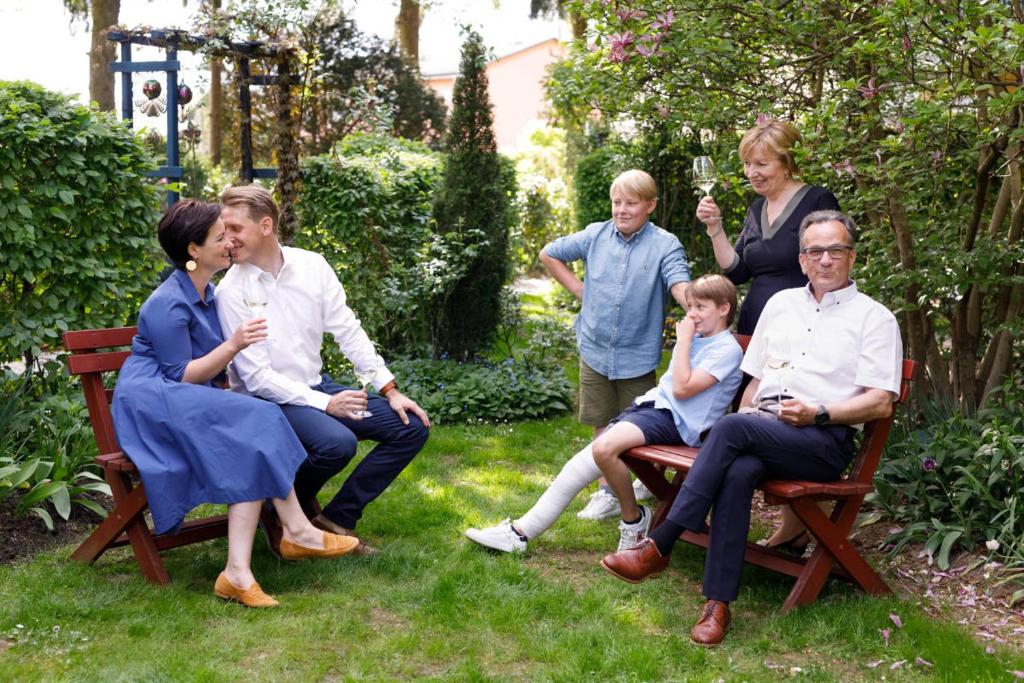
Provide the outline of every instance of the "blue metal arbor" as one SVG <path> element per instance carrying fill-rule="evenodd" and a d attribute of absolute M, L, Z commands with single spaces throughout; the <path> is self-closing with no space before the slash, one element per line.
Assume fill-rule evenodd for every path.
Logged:
<path fill-rule="evenodd" d="M 156 29 L 136 32 L 118 30 L 107 31 L 107 39 L 120 44 L 120 60 L 109 65 L 110 72 L 121 74 L 121 117 L 133 125 L 134 112 L 132 74 L 165 71 L 166 83 L 167 162 L 148 174 L 153 177 L 179 179 L 184 175 L 180 162 L 178 120 L 179 89 L 178 74 L 182 66 L 178 59 L 178 49 L 194 51 L 209 44 L 209 39 L 174 29 Z M 210 51 L 223 56 L 231 56 L 236 59 L 239 77 L 240 133 L 240 148 L 241 164 L 239 178 L 248 184 L 256 178 L 278 178 L 279 168 L 253 168 L 250 86 L 278 85 L 283 88 L 289 87 L 292 81 L 284 60 L 279 61 L 279 74 L 251 76 L 250 71 L 250 60 L 255 57 L 281 57 L 287 49 L 270 47 L 260 42 L 236 42 L 219 39 L 217 44 L 227 46 Z M 163 48 L 166 52 L 166 59 L 159 61 L 132 61 L 131 45 L 143 45 Z M 286 158 L 294 162 L 293 152 L 282 154 L 279 149 L 279 159 L 284 166 Z M 167 205 L 175 203 L 179 198 L 178 193 L 168 191 Z M 282 212 L 293 203 L 294 197 L 282 197 Z"/>

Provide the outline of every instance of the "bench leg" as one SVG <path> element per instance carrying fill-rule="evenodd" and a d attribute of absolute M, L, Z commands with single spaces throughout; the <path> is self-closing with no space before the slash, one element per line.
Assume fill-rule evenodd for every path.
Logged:
<path fill-rule="evenodd" d="M 860 554 L 849 540 L 849 533 L 863 500 L 861 496 L 839 501 L 830 518 L 826 517 L 813 499 L 799 499 L 792 501 L 791 507 L 818 541 L 816 547 L 783 605 L 782 612 L 787 611 L 798 605 L 815 601 L 832 570 L 833 562 L 838 563 L 865 592 L 878 595 L 889 594 L 891 590 Z"/>
<path fill-rule="evenodd" d="M 135 487 L 126 473 L 108 471 L 106 478 L 115 502 L 115 509 L 72 554 L 73 559 L 89 563 L 93 562 L 108 549 L 113 546 L 122 533 L 126 533 L 141 571 L 150 583 L 169 584 L 170 578 L 164 566 L 152 533 L 145 521 L 144 514 L 147 504 L 144 488 L 141 483 Z"/>

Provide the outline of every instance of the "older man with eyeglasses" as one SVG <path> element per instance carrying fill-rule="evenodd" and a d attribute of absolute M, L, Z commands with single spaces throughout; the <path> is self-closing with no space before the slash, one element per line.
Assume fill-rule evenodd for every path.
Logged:
<path fill-rule="evenodd" d="M 738 595 L 754 489 L 766 478 L 826 481 L 838 478 L 854 456 L 854 435 L 868 421 L 889 415 L 900 388 L 902 344 L 895 316 L 881 304 L 861 293 L 849 276 L 854 260 L 856 227 L 851 218 L 837 211 L 817 211 L 806 215 L 800 226 L 800 264 L 809 281 L 806 287 L 783 290 L 767 301 L 740 368 L 753 377 L 743 395 L 741 412 L 723 418 L 713 427 L 664 522 L 638 547 L 604 557 L 601 565 L 622 580 L 637 582 L 660 573 L 668 565 L 671 549 L 683 530 L 700 531 L 713 510 L 703 589 L 707 601 L 700 618 L 691 631 L 691 640 L 702 645 L 720 644 L 731 619 L 729 605 Z M 775 403 L 775 410 L 763 410 L 765 403 Z"/>

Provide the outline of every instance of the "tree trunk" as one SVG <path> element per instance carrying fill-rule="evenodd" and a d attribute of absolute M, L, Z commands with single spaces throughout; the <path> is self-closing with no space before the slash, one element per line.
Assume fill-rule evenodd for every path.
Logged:
<path fill-rule="evenodd" d="M 210 76 L 209 109 L 210 122 L 209 133 L 210 156 L 212 165 L 219 165 L 221 161 L 223 141 L 223 127 L 224 103 L 222 77 L 223 64 L 221 59 L 213 56 L 210 61 Z M 210 0 L 209 7 L 213 12 L 217 12 L 221 6 L 221 0 Z"/>
<path fill-rule="evenodd" d="M 91 26 L 90 74 L 89 89 L 90 101 L 95 102 L 101 111 L 115 111 L 114 75 L 107 69 L 116 57 L 116 44 L 106 39 L 107 30 L 118 23 L 120 7 L 120 0 L 91 0 Z"/>
<path fill-rule="evenodd" d="M 586 37 L 587 19 L 582 15 L 578 13 L 570 13 L 570 22 L 573 38 L 578 41 L 582 41 Z"/>
<path fill-rule="evenodd" d="M 399 13 L 396 19 L 396 31 L 401 51 L 412 63 L 418 67 L 419 61 L 419 32 L 422 16 L 422 11 L 419 0 L 401 0 Z"/>

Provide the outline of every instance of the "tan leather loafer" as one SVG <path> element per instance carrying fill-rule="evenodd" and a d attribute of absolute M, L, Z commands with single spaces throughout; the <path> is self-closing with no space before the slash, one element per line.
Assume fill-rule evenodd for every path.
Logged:
<path fill-rule="evenodd" d="M 351 553 L 359 546 L 359 539 L 353 536 L 342 536 L 324 531 L 323 536 L 324 548 L 314 548 L 303 546 L 293 542 L 286 538 L 282 538 L 280 548 L 282 558 L 288 560 L 296 560 L 308 558 L 329 558 Z"/>
<path fill-rule="evenodd" d="M 247 607 L 254 608 L 262 608 L 277 607 L 280 603 L 263 591 L 257 582 L 253 582 L 249 587 L 243 590 L 234 585 L 223 572 L 217 577 L 214 588 L 215 595 L 220 598 L 231 601 L 235 601 Z"/>
<path fill-rule="evenodd" d="M 342 536 L 357 537 L 353 530 L 338 525 L 327 518 L 322 514 L 320 514 L 310 520 L 312 525 L 322 530 Z M 376 554 L 378 552 L 377 548 L 371 546 L 360 540 L 358 546 L 352 553 L 353 555 L 368 556 Z"/>

